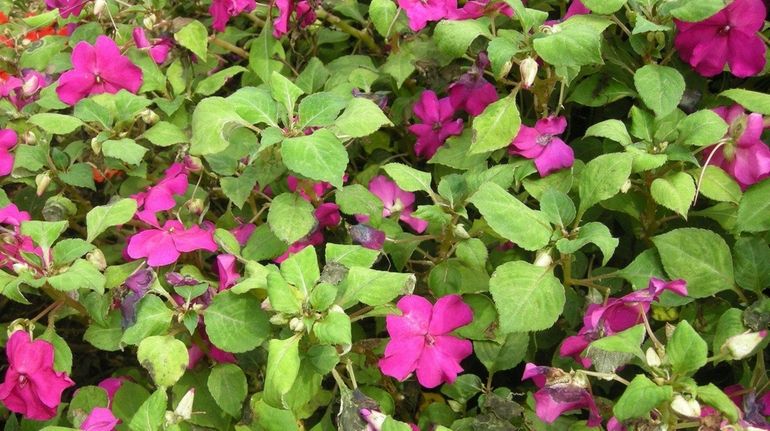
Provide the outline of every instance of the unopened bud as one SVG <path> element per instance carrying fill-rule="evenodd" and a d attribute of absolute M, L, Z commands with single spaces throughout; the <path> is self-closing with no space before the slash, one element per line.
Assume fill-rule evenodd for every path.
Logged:
<path fill-rule="evenodd" d="M 94 15 L 99 16 L 101 15 L 104 10 L 106 6 L 106 0 L 96 0 L 94 4 L 94 8 L 93 9 Z"/>
<path fill-rule="evenodd" d="M 273 311 L 269 298 L 265 298 L 262 302 L 261 305 L 261 309 L 265 311 Z"/>
<path fill-rule="evenodd" d="M 205 207 L 203 200 L 198 198 L 194 198 L 187 201 L 185 205 L 191 213 L 198 215 L 202 213 Z"/>
<path fill-rule="evenodd" d="M 539 65 L 538 67 L 537 61 L 530 57 L 528 57 L 520 63 L 521 84 L 522 88 L 528 89 L 532 86 L 536 78 L 538 71 Z"/>
<path fill-rule="evenodd" d="M 86 259 L 96 267 L 100 271 L 104 271 L 107 265 L 105 257 L 103 253 L 100 249 L 96 248 L 90 252 L 86 255 Z"/>
<path fill-rule="evenodd" d="M 37 175 L 35 179 L 36 187 L 36 192 L 37 196 L 42 196 L 45 192 L 50 184 L 51 180 L 50 172 L 47 171 Z"/>
<path fill-rule="evenodd" d="M 378 431 L 382 429 L 384 423 L 387 418 L 387 416 L 379 411 L 362 408 L 359 412 L 360 416 L 368 423 L 367 429 Z"/>
<path fill-rule="evenodd" d="M 501 68 L 499 73 L 498 74 L 498 78 L 502 78 L 507 76 L 512 68 L 513 64 L 513 62 L 509 60 L 504 63 Z"/>
<path fill-rule="evenodd" d="M 200 158 L 195 156 L 186 155 L 184 158 L 184 165 L 190 172 L 197 173 L 201 171 L 203 166 Z"/>
<path fill-rule="evenodd" d="M 295 317 L 291 319 L 289 323 L 289 327 L 292 331 L 296 332 L 300 332 L 304 331 L 305 327 L 304 322 L 299 318 Z"/>
<path fill-rule="evenodd" d="M 22 135 L 22 139 L 25 144 L 29 145 L 33 145 L 37 142 L 37 138 L 35 134 L 31 131 L 27 131 Z"/>
<path fill-rule="evenodd" d="M 646 353 L 645 353 L 647 365 L 654 368 L 659 367 L 661 364 L 661 360 L 654 348 L 650 347 L 646 350 Z"/>
<path fill-rule="evenodd" d="M 456 224 L 454 228 L 454 236 L 460 239 L 470 239 L 470 236 L 464 226 L 460 224 Z"/>
<path fill-rule="evenodd" d="M 545 268 L 550 267 L 553 262 L 552 257 L 550 253 L 550 249 L 546 249 L 542 250 L 539 250 L 536 255 L 536 260 L 535 258 L 534 266 Z"/>
<path fill-rule="evenodd" d="M 682 416 L 689 418 L 699 418 L 701 414 L 701 409 L 700 405 L 697 400 L 691 398 L 687 399 L 678 393 L 674 398 L 671 403 L 672 410 Z"/>
<path fill-rule="evenodd" d="M 285 315 L 279 313 L 272 316 L 271 316 L 269 320 L 271 324 L 279 326 L 288 323 L 288 320 Z"/>
<path fill-rule="evenodd" d="M 152 30 L 157 20 L 156 16 L 154 14 L 150 14 L 146 16 L 145 16 L 142 22 L 145 28 L 149 30 Z"/>
<path fill-rule="evenodd" d="M 623 184 L 620 189 L 620 192 L 623 193 L 627 193 L 630 189 L 632 185 L 632 184 L 629 178 Z"/>
<path fill-rule="evenodd" d="M 150 125 L 155 124 L 159 120 L 159 116 L 153 111 L 149 109 L 146 109 L 140 114 L 142 119 L 146 124 Z"/>
<path fill-rule="evenodd" d="M 764 339 L 767 335 L 767 330 L 763 330 L 758 332 L 748 332 L 730 337 L 725 341 L 721 348 L 722 353 L 729 355 L 730 359 L 739 360 L 749 356 Z"/>
<path fill-rule="evenodd" d="M 32 96 L 39 88 L 39 80 L 36 74 L 31 74 L 28 79 L 26 79 L 22 87 L 22 93 L 26 96 Z"/>
<path fill-rule="evenodd" d="M 190 388 L 187 392 L 182 398 L 173 413 L 179 418 L 185 420 L 191 419 L 192 415 L 192 411 L 195 393 L 195 388 Z"/>
<path fill-rule="evenodd" d="M 16 262 L 18 263 L 13 263 L 12 268 L 17 275 L 20 275 L 25 272 L 29 271 L 29 267 L 28 264 L 21 262 Z"/>

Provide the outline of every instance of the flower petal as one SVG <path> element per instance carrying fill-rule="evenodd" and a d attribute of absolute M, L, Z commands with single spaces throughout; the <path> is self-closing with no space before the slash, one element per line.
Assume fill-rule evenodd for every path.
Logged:
<path fill-rule="evenodd" d="M 432 335 L 443 335 L 468 324 L 473 321 L 473 314 L 472 310 L 462 299 L 460 295 L 453 294 L 444 296 L 437 300 L 433 308 L 428 331 Z"/>

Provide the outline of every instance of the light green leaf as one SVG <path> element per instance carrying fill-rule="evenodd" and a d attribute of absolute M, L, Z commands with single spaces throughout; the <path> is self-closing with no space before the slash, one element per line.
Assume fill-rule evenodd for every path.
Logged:
<path fill-rule="evenodd" d="M 631 172 L 633 156 L 625 153 L 613 153 L 602 155 L 588 162 L 581 175 L 581 180 L 579 186 L 579 195 L 581 199 L 578 213 L 581 217 L 587 209 L 600 202 L 616 195 L 629 177 Z"/>
<path fill-rule="evenodd" d="M 685 319 L 678 323 L 666 346 L 666 355 L 672 366 L 672 372 L 680 374 L 692 374 L 706 364 L 708 353 L 708 347 L 706 343 Z"/>
<path fill-rule="evenodd" d="M 606 120 L 593 125 L 586 130 L 585 136 L 594 136 L 606 138 L 625 146 L 631 145 L 632 141 L 624 123 L 619 120 L 612 119 L 610 120 Z"/>
<path fill-rule="evenodd" d="M 766 179 L 761 182 L 753 185 L 746 190 L 739 204 L 736 227 L 739 231 L 746 232 L 760 232 L 770 230 L 770 197 L 770 179 Z"/>
<path fill-rule="evenodd" d="M 172 146 L 176 144 L 188 142 L 188 137 L 179 127 L 174 124 L 164 121 L 160 121 L 143 133 L 140 137 L 147 139 L 153 144 L 160 147 L 165 147 Z"/>
<path fill-rule="evenodd" d="M 164 421 L 168 401 L 165 388 L 160 388 L 142 403 L 132 416 L 128 425 L 131 431 L 155 431 L 159 430 Z"/>
<path fill-rule="evenodd" d="M 51 113 L 40 113 L 32 116 L 27 120 L 27 122 L 40 128 L 48 133 L 61 135 L 68 134 L 76 130 L 84 124 L 81 120 L 75 117 L 67 115 Z"/>
<path fill-rule="evenodd" d="M 289 115 L 293 115 L 295 102 L 305 92 L 277 71 L 273 71 L 270 78 L 270 87 L 271 93 L 274 99 L 283 105 Z"/>
<path fill-rule="evenodd" d="M 697 390 L 697 398 L 708 406 L 712 406 L 723 414 L 728 419 L 733 423 L 738 422 L 740 415 L 740 411 L 734 402 L 719 388 L 712 383 L 705 386 L 699 386 Z"/>
<path fill-rule="evenodd" d="M 660 178 L 656 178 L 651 185 L 651 195 L 656 202 L 680 215 L 685 219 L 687 219 L 688 210 L 692 203 L 696 193 L 695 184 L 691 176 L 683 172 L 674 172 Z"/>
<path fill-rule="evenodd" d="M 341 141 L 331 132 L 327 129 L 319 129 L 311 135 L 285 139 L 281 145 L 281 155 L 284 163 L 288 169 L 310 179 L 328 182 L 338 188 L 342 188 L 344 175 L 348 162 L 348 153 Z"/>
<path fill-rule="evenodd" d="M 700 110 L 688 116 L 678 124 L 677 128 L 679 132 L 679 136 L 677 142 L 683 145 L 703 147 L 714 144 L 725 136 L 728 130 L 728 126 L 722 118 L 711 110 Z"/>
<path fill-rule="evenodd" d="M 416 281 L 414 274 L 381 271 L 360 267 L 352 267 L 345 278 L 339 286 L 340 298 L 335 302 L 344 308 L 348 308 L 358 302 L 373 306 L 381 305 L 391 301 L 400 295 L 412 294 Z"/>
<path fill-rule="evenodd" d="M 241 66 L 231 66 L 208 76 L 199 82 L 195 89 L 195 93 L 206 96 L 213 94 L 217 91 L 230 79 L 239 73 L 247 71 L 247 69 Z"/>
<path fill-rule="evenodd" d="M 226 99 L 234 108 L 236 113 L 245 120 L 252 124 L 263 123 L 274 127 L 278 127 L 277 119 L 278 115 L 278 105 L 272 97 L 269 91 L 263 88 L 247 87 L 243 87 L 232 94 Z"/>
<path fill-rule="evenodd" d="M 86 216 L 86 223 L 88 234 L 87 241 L 91 242 L 110 227 L 120 225 L 126 223 L 131 220 L 137 209 L 137 202 L 133 199 L 128 198 L 126 199 L 121 199 L 103 206 L 97 206 L 90 210 Z"/>
<path fill-rule="evenodd" d="M 584 0 L 583 2 L 585 6 L 593 12 L 599 14 L 612 14 L 616 12 L 622 8 L 627 2 L 627 0 Z"/>
<path fill-rule="evenodd" d="M 623 421 L 634 418 L 644 417 L 654 408 L 664 401 L 669 400 L 673 398 L 673 388 L 670 386 L 659 386 L 643 375 L 637 375 L 626 388 L 624 392 L 616 403 L 613 408 L 613 413 L 618 420 Z"/>
<path fill-rule="evenodd" d="M 137 358 L 141 365 L 148 371 L 156 385 L 160 387 L 171 387 L 181 378 L 184 373 L 189 362 L 188 352 L 184 343 L 171 336 L 151 336 L 141 341 L 138 347 L 137 354 Z"/>
<path fill-rule="evenodd" d="M 577 238 L 571 239 L 563 238 L 556 241 L 556 247 L 561 253 L 572 254 L 586 245 L 592 243 L 599 247 L 603 255 L 602 265 L 606 265 L 613 254 L 620 241 L 613 237 L 608 228 L 604 224 L 597 222 L 590 222 L 580 227 Z"/>
<path fill-rule="evenodd" d="M 473 120 L 473 136 L 470 151 L 471 154 L 475 154 L 488 152 L 507 147 L 516 136 L 520 127 L 521 121 L 514 96 L 510 95 L 487 106 L 485 110 Z"/>
<path fill-rule="evenodd" d="M 301 336 L 295 336 L 286 340 L 271 339 L 269 343 L 268 354 L 268 358 L 264 384 L 263 401 L 272 406 L 278 408 L 285 408 L 286 406 L 284 395 L 289 392 L 299 372 L 300 362 L 298 347 Z"/>
<path fill-rule="evenodd" d="M 749 111 L 766 115 L 770 115 L 770 95 L 766 93 L 757 92 L 744 89 L 734 88 L 720 93 L 720 96 L 731 99 L 742 106 Z M 725 0 L 709 0 L 712 1 L 717 1 L 722 2 Z"/>
<path fill-rule="evenodd" d="M 56 265 L 66 265 L 81 257 L 88 252 L 92 250 L 94 246 L 86 241 L 78 238 L 69 238 L 58 242 L 52 249 L 52 254 L 53 260 Z"/>
<path fill-rule="evenodd" d="M 150 336 L 165 334 L 170 326 L 174 313 L 171 309 L 168 308 L 160 298 L 154 295 L 145 295 L 138 304 L 136 310 L 136 323 L 127 328 L 120 341 L 123 343 L 131 345 L 137 345 L 144 339 Z"/>
<path fill-rule="evenodd" d="M 125 162 L 132 165 L 136 165 L 140 163 L 148 149 L 138 144 L 133 139 L 125 138 L 118 140 L 107 140 L 102 145 L 102 151 L 105 156 L 114 158 Z"/>
<path fill-rule="evenodd" d="M 700 189 L 700 193 L 710 199 L 721 202 L 726 202 L 739 203 L 743 195 L 740 187 L 736 181 L 722 169 L 716 166 L 708 165 L 702 175 L 700 170 L 694 171 L 692 175 L 696 181 L 701 178 Z"/>
<path fill-rule="evenodd" d="M 246 294 L 242 295 L 237 295 L 231 292 L 221 292 L 214 297 L 210 306 L 206 309 L 204 314 L 207 334 L 214 345 L 225 351 L 235 353 L 242 353 L 252 350 L 263 343 L 270 333 L 270 324 L 267 316 L 261 308 L 260 300 L 254 296 Z"/>
<path fill-rule="evenodd" d="M 559 29 L 548 36 L 537 38 L 533 42 L 535 50 L 545 62 L 555 66 L 565 66 L 574 67 L 592 64 L 599 64 L 603 62 L 601 52 L 602 32 L 613 23 L 605 18 L 594 15 L 579 15 L 571 17 L 566 21 L 557 25 Z"/>
<path fill-rule="evenodd" d="M 222 188 L 222 192 L 240 209 L 254 190 L 258 176 L 258 168 L 254 165 L 248 165 L 238 177 L 226 177 L 220 178 L 220 184 Z"/>
<path fill-rule="evenodd" d="M 710 17 L 724 8 L 728 2 L 725 0 L 676 0 L 663 3 L 661 8 L 663 12 L 667 12 L 674 17 L 683 21 L 690 22 L 698 22 Z"/>
<path fill-rule="evenodd" d="M 351 345 L 351 321 L 347 314 L 340 310 L 338 306 L 330 310 L 324 318 L 316 322 L 313 327 L 313 331 L 321 344 L 338 345 L 348 346 Z"/>
<path fill-rule="evenodd" d="M 436 25 L 433 36 L 440 51 L 441 51 L 452 59 L 462 57 L 475 39 L 480 36 L 484 36 L 491 39 L 492 36 L 489 30 L 488 19 L 479 19 L 477 20 L 463 20 L 459 21 L 449 20 L 442 20 Z"/>
<path fill-rule="evenodd" d="M 673 111 L 679 103 L 684 93 L 685 87 L 685 82 L 683 77 L 676 69 L 669 67 L 650 64 L 644 66 L 636 71 L 634 75 L 634 82 L 635 86 L 646 106 L 653 110 L 658 117 L 662 117 Z"/>
<path fill-rule="evenodd" d="M 38 221 L 32 220 L 34 221 L 25 221 L 21 223 L 21 234 L 28 236 L 45 251 L 49 250 L 53 244 L 68 227 L 68 221 L 58 221 L 54 222 Z"/>
<path fill-rule="evenodd" d="M 199 101 L 192 115 L 192 135 L 190 151 L 192 155 L 202 155 L 218 153 L 226 149 L 230 145 L 228 138 L 233 130 L 246 124 L 245 120 L 236 113 L 234 106 L 225 99 L 218 97 L 210 97 Z"/>
<path fill-rule="evenodd" d="M 175 40 L 182 46 L 193 52 L 201 61 L 205 61 L 207 56 L 208 42 L 208 34 L 206 26 L 196 20 L 193 20 L 177 32 L 174 35 Z"/>
<path fill-rule="evenodd" d="M 334 122 L 341 110 L 345 108 L 347 101 L 342 97 L 334 93 L 328 92 L 323 92 L 310 95 L 302 99 L 298 108 L 300 128 L 319 126 L 327 126 Z"/>
<path fill-rule="evenodd" d="M 242 405 L 247 395 L 248 390 L 246 377 L 241 368 L 234 364 L 218 364 L 212 369 L 207 381 L 207 386 L 212 396 L 219 407 L 231 416 L 238 418 L 241 416 Z"/>
<path fill-rule="evenodd" d="M 417 170 L 409 166 L 399 163 L 390 163 L 381 167 L 396 183 L 403 190 L 411 192 L 420 191 L 424 191 L 430 194 L 432 193 L 431 183 L 432 179 L 430 173 Z"/>
<path fill-rule="evenodd" d="M 378 225 L 382 217 L 383 204 L 381 200 L 362 185 L 357 184 L 346 186 L 336 192 L 335 201 L 340 207 L 341 211 L 346 214 L 353 215 L 360 214 L 369 216 L 371 221 L 375 226 Z"/>
<path fill-rule="evenodd" d="M 736 283 L 742 288 L 758 292 L 762 292 L 764 288 L 770 286 L 770 248 L 766 242 L 759 238 L 755 237 L 745 237 L 737 240 L 733 248 Z"/>
<path fill-rule="evenodd" d="M 609 352 L 615 352 L 632 354 L 638 358 L 644 360 L 644 354 L 640 347 L 645 337 L 645 330 L 644 325 L 639 324 L 630 328 L 612 335 L 601 338 L 590 343 L 588 349 L 600 349 Z"/>
<path fill-rule="evenodd" d="M 78 259 L 65 271 L 52 276 L 47 279 L 48 283 L 54 288 L 61 291 L 73 291 L 82 288 L 93 290 L 99 293 L 103 293 L 106 279 L 104 275 L 89 261 L 82 259 Z"/>
<path fill-rule="evenodd" d="M 351 138 L 362 137 L 370 135 L 384 126 L 392 124 L 379 107 L 372 101 L 366 98 L 358 97 L 353 97 L 349 102 L 345 110 L 334 123 L 334 129 L 336 134 L 342 138 Z"/>

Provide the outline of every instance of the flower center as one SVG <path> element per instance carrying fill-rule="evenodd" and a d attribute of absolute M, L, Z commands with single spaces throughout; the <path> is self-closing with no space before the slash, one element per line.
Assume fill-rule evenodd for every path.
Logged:
<path fill-rule="evenodd" d="M 439 131 L 441 130 L 443 126 L 441 122 L 438 121 L 433 124 L 433 130 L 438 132 Z"/>
<path fill-rule="evenodd" d="M 719 33 L 720 35 L 724 35 L 728 34 L 731 29 L 731 26 L 728 24 L 719 29 Z"/>
<path fill-rule="evenodd" d="M 25 387 L 28 381 L 28 379 L 26 375 L 24 374 L 20 374 L 18 378 L 18 386 L 21 388 Z"/>
<path fill-rule="evenodd" d="M 542 134 L 542 135 L 537 136 L 536 143 L 541 146 L 546 146 L 551 143 L 552 140 L 554 136 L 553 134 Z"/>
<path fill-rule="evenodd" d="M 95 74 L 95 79 L 96 83 L 100 84 L 104 81 L 103 80 L 99 74 Z"/>
<path fill-rule="evenodd" d="M 432 346 L 433 345 L 435 344 L 435 338 L 430 334 L 426 334 L 425 337 L 427 344 Z"/>

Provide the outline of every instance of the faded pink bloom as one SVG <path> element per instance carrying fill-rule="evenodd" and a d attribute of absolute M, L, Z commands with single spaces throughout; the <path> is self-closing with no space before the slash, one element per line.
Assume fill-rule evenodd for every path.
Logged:
<path fill-rule="evenodd" d="M 99 407 L 94 407 L 82 424 L 81 424 L 79 429 L 85 431 L 113 431 L 120 422 L 120 420 L 115 417 L 109 408 Z"/>
<path fill-rule="evenodd" d="M 360 244 L 364 247 L 374 250 L 381 250 L 386 239 L 386 234 L 382 231 L 371 227 L 365 224 L 359 224 L 350 226 L 349 233 L 354 243 Z"/>
<path fill-rule="evenodd" d="M 384 357 L 378 362 L 382 373 L 402 381 L 415 371 L 420 384 L 427 388 L 433 388 L 445 382 L 452 383 L 463 369 L 459 363 L 473 352 L 471 341 L 458 338 L 449 334 L 454 330 L 470 323 L 473 319 L 472 309 L 457 295 L 448 295 L 441 298 L 434 305 L 424 298 L 416 295 L 408 295 L 400 299 L 397 305 L 403 315 L 387 315 L 386 326 L 391 339 L 386 347 Z"/>
<path fill-rule="evenodd" d="M 423 123 L 409 126 L 409 131 L 418 136 L 415 146 L 415 152 L 418 157 L 431 158 L 448 137 L 461 134 L 463 127 L 463 119 L 452 120 L 455 112 L 449 97 L 443 98 L 439 100 L 433 91 L 427 90 L 422 92 L 420 99 L 413 107 L 413 112 Z"/>
<path fill-rule="evenodd" d="M 146 191 L 131 196 L 136 200 L 140 209 L 136 214 L 137 218 L 149 224 L 156 225 L 158 224 L 156 213 L 174 208 L 176 202 L 173 195 L 182 195 L 186 193 L 188 186 L 188 175 L 184 164 L 178 163 L 173 163 L 164 173 L 163 178 L 154 186 L 148 187 Z"/>
<path fill-rule="evenodd" d="M 766 10 L 762 0 L 734 0 L 718 13 L 700 22 L 692 23 L 675 20 L 678 31 L 675 41 L 675 45 L 682 59 L 688 63 L 700 74 L 707 77 L 717 75 L 724 70 L 725 64 L 729 65 L 731 73 L 738 77 L 747 77 L 755 75 L 762 71 L 766 61 L 765 54 L 766 48 L 765 44 L 758 34 L 764 25 Z"/>
<path fill-rule="evenodd" d="M 219 280 L 218 291 L 221 291 L 229 288 L 235 285 L 240 276 L 236 268 L 237 261 L 235 256 L 230 254 L 221 254 L 216 257 L 216 268 Z"/>
<path fill-rule="evenodd" d="M 379 411 L 363 408 L 358 411 L 362 418 L 366 421 L 367 425 L 366 429 L 362 431 L 381 431 L 384 423 L 388 416 Z M 412 431 L 420 431 L 416 424 L 408 424 Z"/>
<path fill-rule="evenodd" d="M 153 59 L 155 63 L 160 64 L 164 63 L 167 59 L 173 44 L 170 38 L 162 38 L 149 40 L 146 35 L 145 30 L 141 27 L 136 27 L 132 32 L 134 42 L 139 49 L 147 49 L 151 58 Z"/>
<path fill-rule="evenodd" d="M 60 76 L 56 91 L 60 99 L 65 103 L 73 105 L 82 99 L 91 95 L 106 93 L 114 94 L 123 89 L 136 93 L 142 85 L 142 70 L 131 62 L 127 57 L 123 56 L 115 42 L 107 36 L 99 35 L 94 46 L 83 40 L 77 44 L 73 50 L 71 59 L 74 67 Z"/>
<path fill-rule="evenodd" d="M 410 29 L 414 31 L 418 31 L 425 27 L 427 22 L 440 20 L 449 17 L 451 13 L 457 9 L 457 0 L 398 0 L 398 4 L 406 12 L 409 22 Z"/>
<path fill-rule="evenodd" d="M 14 163 L 14 155 L 10 152 L 16 145 L 18 141 L 18 136 L 16 131 L 12 129 L 0 129 L 0 176 L 4 176 L 8 175 L 12 172 Z"/>
<path fill-rule="evenodd" d="M 703 160 L 718 166 L 731 175 L 739 184 L 743 190 L 752 185 L 770 176 L 770 149 L 760 138 L 764 128 L 762 115 L 757 113 L 746 115 L 743 108 L 736 104 L 729 107 L 720 107 L 713 110 L 730 125 L 726 137 L 730 140 L 722 146 L 712 146 L 704 150 Z"/>
<path fill-rule="evenodd" d="M 46 0 L 45 2 L 48 9 L 54 9 L 58 8 L 62 18 L 66 18 L 72 15 L 76 16 L 80 14 L 85 5 L 91 1 L 89 0 Z"/>
<path fill-rule="evenodd" d="M 230 18 L 238 15 L 244 12 L 248 13 L 256 8 L 256 4 L 255 0 L 212 0 L 209 10 L 213 20 L 212 26 L 215 30 L 220 32 L 225 30 L 226 25 Z"/>
<path fill-rule="evenodd" d="M 25 211 L 19 211 L 18 207 L 14 204 L 9 204 L 0 209 L 0 224 L 8 225 L 12 227 L 8 233 L 3 234 L 0 240 L 0 267 L 4 267 L 12 269 L 14 263 L 27 261 L 21 252 L 35 254 L 42 257 L 42 250 L 34 245 L 33 241 L 28 236 L 20 234 L 20 226 L 22 222 L 30 220 L 30 215 Z"/>
<path fill-rule="evenodd" d="M 334 203 L 323 203 L 318 206 L 314 212 L 314 215 L 318 222 L 319 228 L 323 229 L 327 227 L 337 226 L 341 220 L 341 216 L 339 210 L 339 206 Z"/>
<path fill-rule="evenodd" d="M 601 424 L 601 417 L 592 395 L 588 390 L 585 384 L 562 370 L 557 368 L 542 366 L 537 366 L 531 363 L 527 363 L 521 380 L 532 379 L 539 389 L 534 395 L 535 401 L 535 410 L 538 417 L 543 421 L 550 424 L 565 412 L 580 409 L 588 409 L 589 413 L 588 426 L 592 428 Z"/>
<path fill-rule="evenodd" d="M 14 93 L 14 91 L 22 87 L 25 82 L 21 79 L 14 76 L 10 76 L 4 72 L 0 72 L 0 97 L 8 97 Z"/>
<path fill-rule="evenodd" d="M 389 217 L 394 214 L 398 214 L 400 220 L 407 224 L 417 233 L 422 233 L 428 227 L 428 222 L 412 216 L 413 208 L 415 197 L 414 193 L 404 191 L 398 187 L 396 183 L 381 175 L 373 178 L 369 184 L 369 190 L 381 200 L 384 207 L 382 213 L 383 217 Z M 359 221 L 364 223 L 368 221 L 368 216 L 360 216 L 357 217 Z"/>
<path fill-rule="evenodd" d="M 471 69 L 468 73 L 463 74 L 458 80 L 449 86 L 448 90 L 450 101 L 454 109 L 458 110 L 461 109 L 473 116 L 480 115 L 488 105 L 498 100 L 498 95 L 495 86 L 490 83 L 483 78 L 483 73 L 489 62 L 485 53 L 481 53 L 476 64 Z"/>
<path fill-rule="evenodd" d="M 6 353 L 8 364 L 4 382 L 0 386 L 0 400 L 8 410 L 21 414 L 27 418 L 37 420 L 47 420 L 56 416 L 58 407 L 61 401 L 62 392 L 75 384 L 65 372 L 57 372 L 53 369 L 54 359 L 54 349 L 52 344 L 43 340 L 32 340 L 28 332 L 21 330 L 17 330 L 9 337 L 6 347 Z"/>
<path fill-rule="evenodd" d="M 540 176 L 544 177 L 555 171 L 565 168 L 571 167 L 574 162 L 574 154 L 572 148 L 557 136 L 565 131 L 567 124 L 566 118 L 562 116 L 551 116 L 537 121 L 534 127 L 522 126 L 508 149 L 509 154 L 522 156 L 529 159 L 533 159 Z"/>
<path fill-rule="evenodd" d="M 32 69 L 27 69 L 22 74 L 21 79 L 16 77 L 9 77 L 0 83 L 0 96 L 7 97 L 12 104 L 19 110 L 23 109 L 27 105 L 35 100 L 38 96 L 41 89 L 45 87 L 50 83 L 47 76 Z"/>
<path fill-rule="evenodd" d="M 273 37 L 278 38 L 289 32 L 289 23 L 292 13 L 296 15 L 296 20 L 300 28 L 304 28 L 312 24 L 316 19 L 316 15 L 312 6 L 307 0 L 303 0 L 296 2 L 293 0 L 276 0 L 275 4 L 279 12 L 279 16 L 274 21 Z"/>
<path fill-rule="evenodd" d="M 128 256 L 133 259 L 147 258 L 147 264 L 152 267 L 163 266 L 176 262 L 182 253 L 200 250 L 215 252 L 218 248 L 215 242 L 211 231 L 204 230 L 197 226 L 185 228 L 183 224 L 176 220 L 167 220 L 162 228 L 144 230 L 130 237 L 128 241 L 127 252 Z"/>

